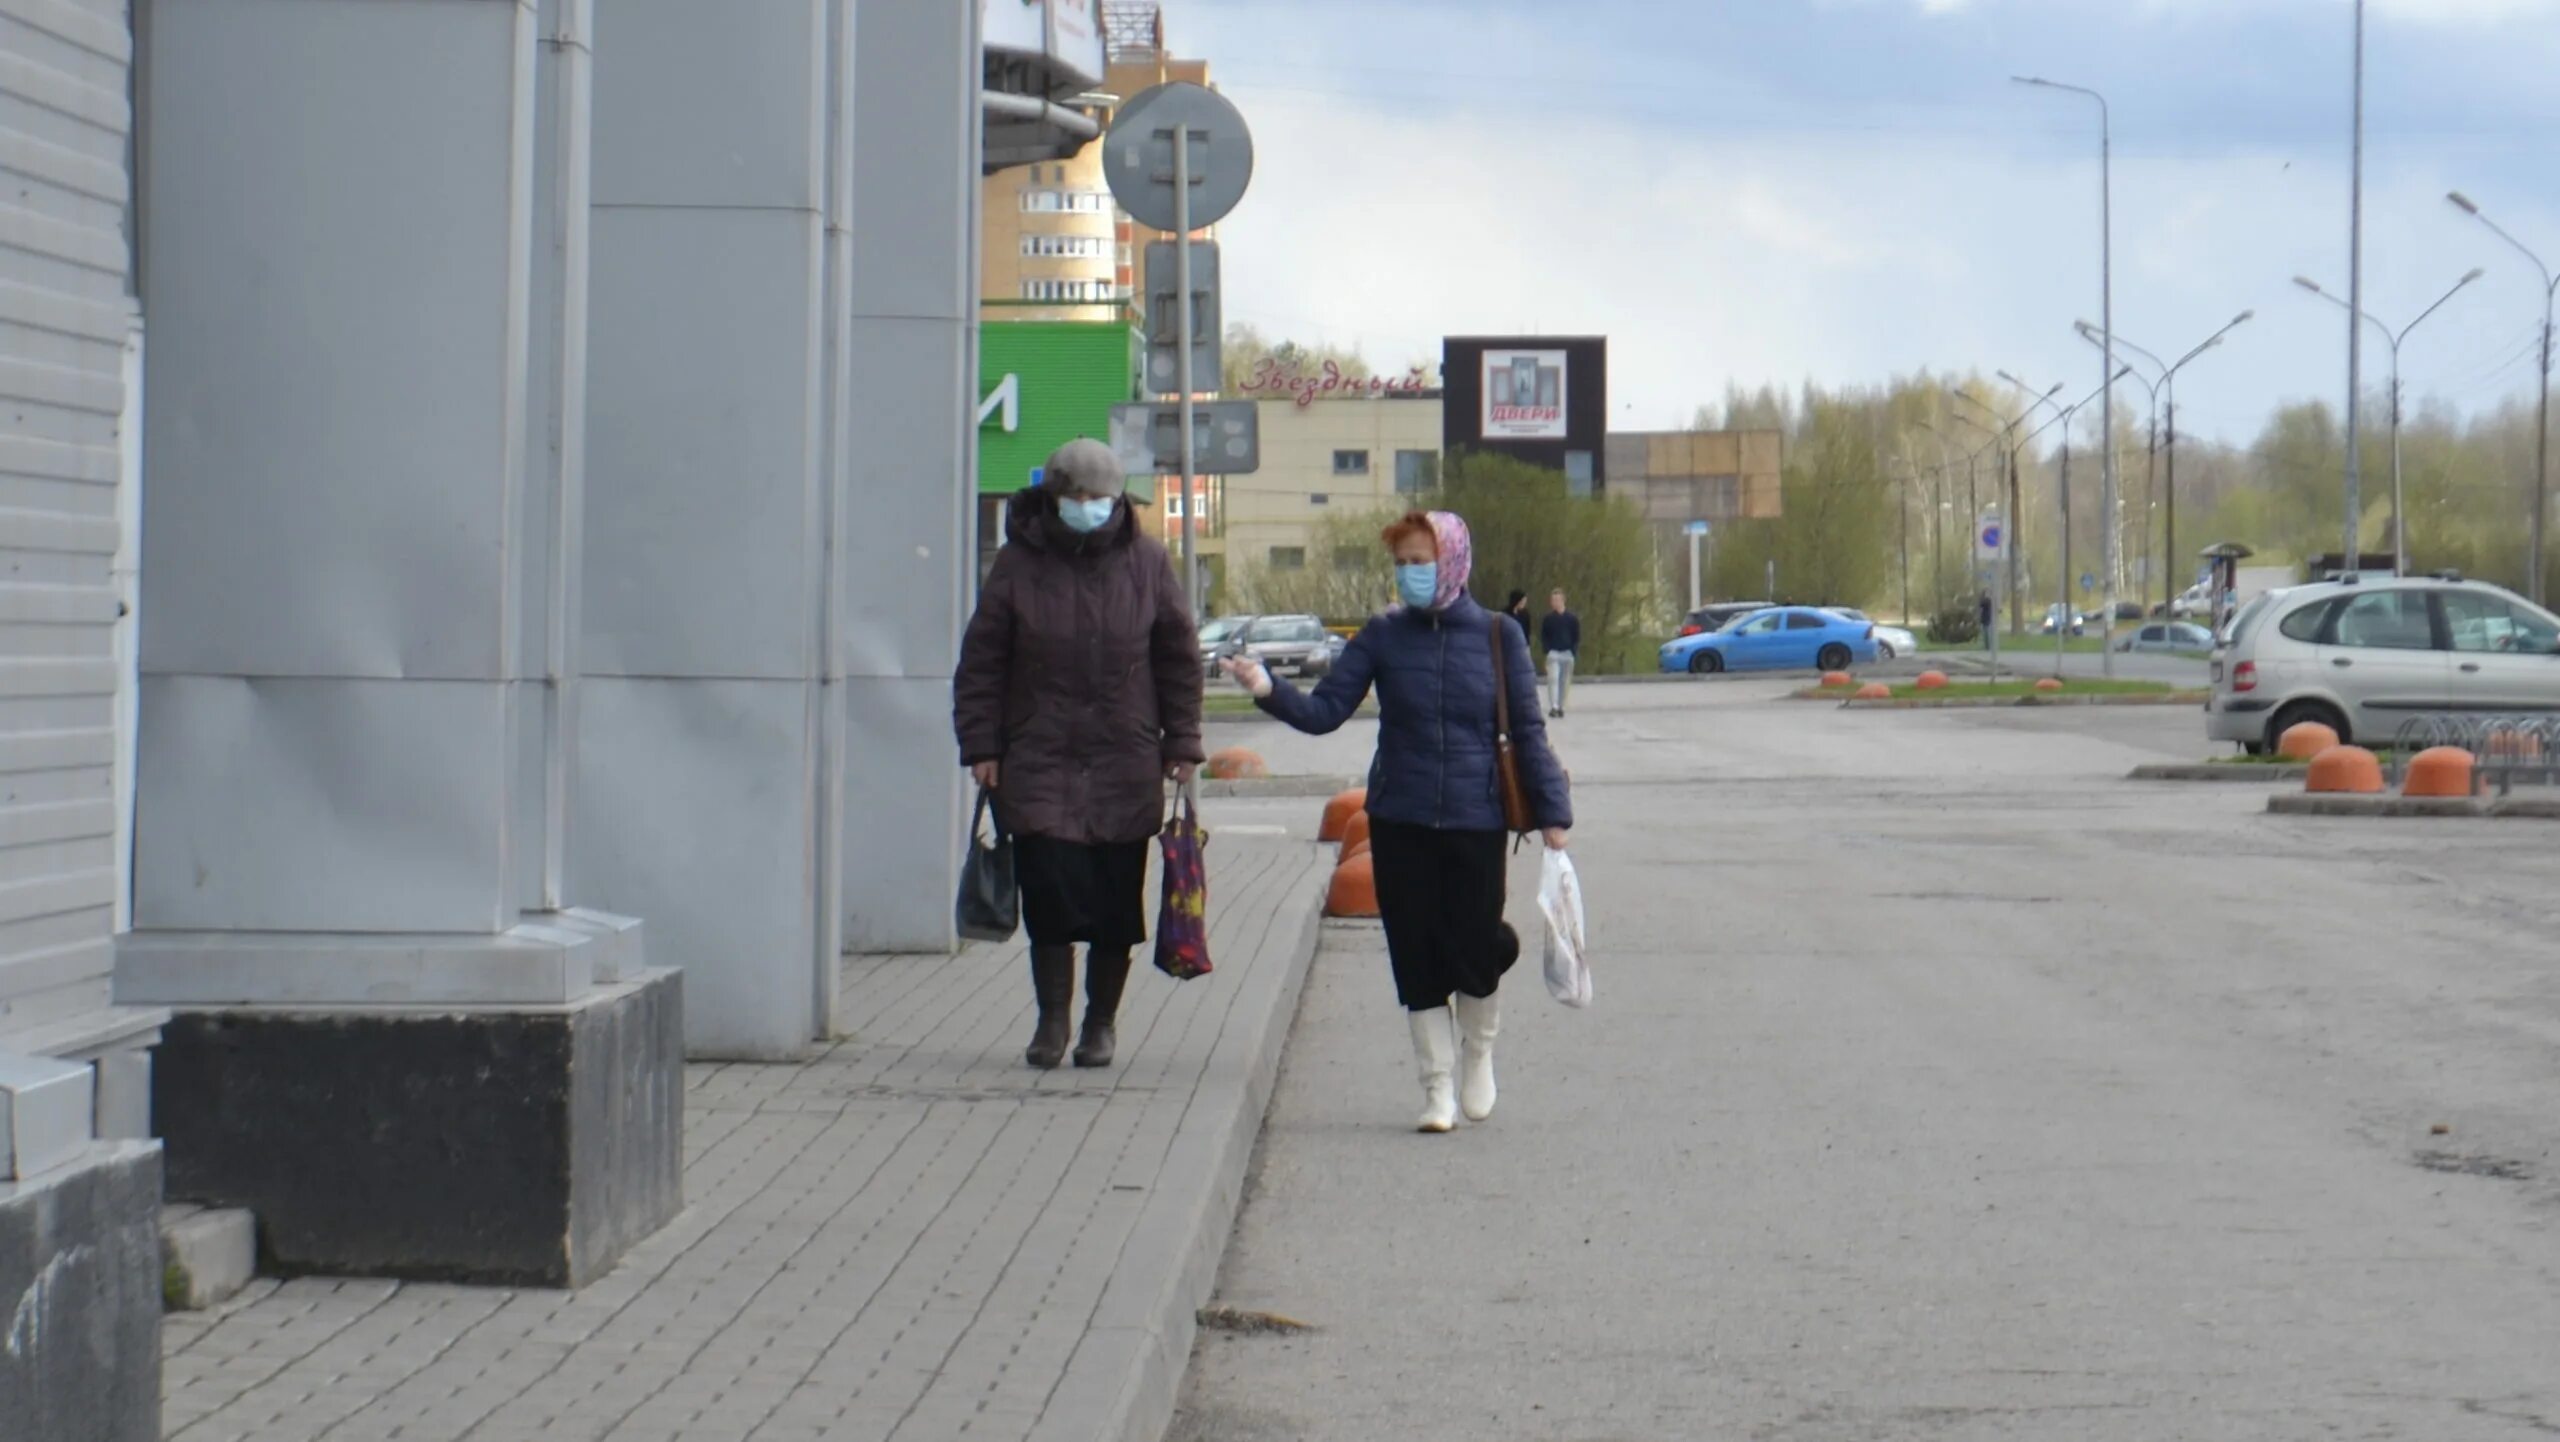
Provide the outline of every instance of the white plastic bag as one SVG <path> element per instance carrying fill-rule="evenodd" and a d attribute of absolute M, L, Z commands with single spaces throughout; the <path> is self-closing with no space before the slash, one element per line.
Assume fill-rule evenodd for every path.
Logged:
<path fill-rule="evenodd" d="M 1545 922 L 1544 973 L 1552 997 L 1569 1007 L 1584 1008 L 1592 1002 L 1593 986 L 1588 966 L 1583 903 L 1576 870 L 1564 850 L 1545 850 L 1538 902 Z"/>

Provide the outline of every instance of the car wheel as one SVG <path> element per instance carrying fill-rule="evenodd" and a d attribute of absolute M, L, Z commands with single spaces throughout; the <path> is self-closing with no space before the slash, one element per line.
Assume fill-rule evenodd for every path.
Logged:
<path fill-rule="evenodd" d="M 2269 723 L 2265 743 L 2268 750 L 2274 750 L 2284 734 L 2294 726 L 2308 721 L 2330 726 L 2342 744 L 2352 744 L 2352 736 L 2346 717 L 2335 708 L 2323 702 L 2305 701 L 2289 704 L 2279 709 Z"/>
<path fill-rule="evenodd" d="M 1852 655 L 1848 646 L 1835 642 L 1826 645 L 1817 653 L 1816 662 L 1818 668 L 1825 671 L 1839 671 L 1847 669 L 1852 663 Z"/>
<path fill-rule="evenodd" d="M 2272 748 L 2266 740 L 2241 741 L 2242 750 L 2244 754 L 2251 757 L 2263 757 L 2269 754 Z"/>
<path fill-rule="evenodd" d="M 1712 650 L 1702 649 L 1692 654 L 1687 667 L 1692 675 L 1710 675 L 1720 673 L 1724 668 L 1720 653 Z"/>
<path fill-rule="evenodd" d="M 1896 653 L 1891 644 L 1887 642 L 1878 641 L 1878 656 L 1880 661 L 1891 661 L 1896 659 Z"/>

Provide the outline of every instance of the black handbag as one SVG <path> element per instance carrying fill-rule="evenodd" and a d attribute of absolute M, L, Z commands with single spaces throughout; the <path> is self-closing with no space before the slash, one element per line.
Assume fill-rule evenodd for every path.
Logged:
<path fill-rule="evenodd" d="M 1011 940 L 1020 924 L 1020 901 L 1013 839 L 1004 828 L 1000 813 L 995 819 L 990 840 L 981 838 L 990 810 L 989 792 L 980 788 L 962 869 L 956 906 L 957 932 L 963 939 L 999 943 Z"/>

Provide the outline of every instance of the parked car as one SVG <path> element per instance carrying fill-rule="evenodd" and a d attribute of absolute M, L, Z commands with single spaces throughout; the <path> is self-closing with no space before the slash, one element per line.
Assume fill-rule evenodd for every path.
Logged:
<path fill-rule="evenodd" d="M 1305 678 L 1328 673 L 1344 642 L 1325 628 L 1319 618 L 1311 615 L 1256 616 L 1221 643 L 1218 652 L 1220 658 L 1248 654 L 1274 672 L 1292 672 Z"/>
<path fill-rule="evenodd" d="M 1765 608 L 1718 631 L 1675 638 L 1659 650 L 1659 669 L 1666 673 L 1710 674 L 1725 671 L 1805 669 L 1837 670 L 1874 661 L 1878 654 L 1872 626 L 1818 608 Z"/>
<path fill-rule="evenodd" d="M 1678 633 L 1680 638 L 1720 631 L 1735 621 L 1771 607 L 1772 603 L 1764 601 L 1739 601 L 1708 604 L 1691 612 L 1686 616 Z"/>
<path fill-rule="evenodd" d="M 1917 654 L 1919 647 L 1917 637 L 1908 629 L 1876 623 L 1859 609 L 1843 607 L 1826 607 L 1831 613 L 1853 622 L 1869 625 L 1877 647 L 1878 659 L 1885 660 Z"/>
<path fill-rule="evenodd" d="M 1224 646 L 1233 639 L 1255 618 L 1250 615 L 1233 615 L 1209 620 L 1202 623 L 1198 631 L 1201 658 L 1205 674 L 1215 677 Z"/>
<path fill-rule="evenodd" d="M 2343 740 L 2387 745 L 2410 717 L 2434 713 L 2560 712 L 2560 619 L 2509 591 L 2483 583 L 2427 578 L 2384 578 L 2305 585 L 2266 593 L 2243 606 L 2214 658 L 2206 717 L 2208 736 L 2262 755 L 2295 723 L 2314 720 L 2331 726 Z"/>
<path fill-rule="evenodd" d="M 2117 651 L 2173 654 L 2209 652 L 2213 646 L 2213 637 L 2205 628 L 2186 622 L 2154 622 L 2148 623 L 2118 639 L 2114 646 Z"/>

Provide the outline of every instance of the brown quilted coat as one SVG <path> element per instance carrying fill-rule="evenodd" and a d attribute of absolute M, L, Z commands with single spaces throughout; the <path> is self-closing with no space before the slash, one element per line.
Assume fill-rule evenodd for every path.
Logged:
<path fill-rule="evenodd" d="M 1128 503 L 1099 531 L 1080 537 L 1058 521 L 1054 495 L 1034 489 L 1017 495 L 1008 511 L 1008 544 L 1001 548 L 965 635 L 954 682 L 954 725 L 964 765 L 992 759 L 1001 764 L 998 812 L 1012 832 L 1087 844 L 1141 841 L 1158 834 L 1164 821 L 1164 771 L 1169 762 L 1202 762 L 1203 673 L 1195 623 L 1164 546 L 1139 533 Z"/>

